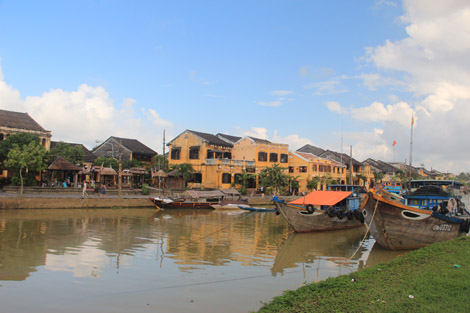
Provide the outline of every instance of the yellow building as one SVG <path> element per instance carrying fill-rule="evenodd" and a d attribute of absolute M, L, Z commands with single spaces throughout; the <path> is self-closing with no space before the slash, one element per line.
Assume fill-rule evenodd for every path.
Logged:
<path fill-rule="evenodd" d="M 187 163 L 192 165 L 194 172 L 193 179 L 189 182 L 188 187 L 193 188 L 214 189 L 229 188 L 236 178 L 235 175 L 242 173 L 242 162 L 237 162 L 232 159 L 232 151 L 233 144 L 214 135 L 190 130 L 186 130 L 168 143 L 170 149 L 169 154 L 169 166 Z"/>
<path fill-rule="evenodd" d="M 346 166 L 332 160 L 321 158 L 311 153 L 299 152 L 289 152 L 289 160 L 288 175 L 295 178 L 299 183 L 299 192 L 308 192 L 307 185 L 308 181 L 314 178 L 319 181 L 317 188 L 317 190 L 326 190 L 329 181 L 335 180 L 338 183 L 345 183 L 346 177 Z"/>
<path fill-rule="evenodd" d="M 51 136 L 52 138 L 51 131 L 47 131 L 26 113 L 16 112 L 4 110 L 0 110 L 0 141 L 5 140 L 8 136 L 20 133 L 28 133 L 37 136 L 41 145 L 48 151 L 50 150 Z M 0 177 L 7 177 L 10 175 L 6 169 L 0 169 Z"/>

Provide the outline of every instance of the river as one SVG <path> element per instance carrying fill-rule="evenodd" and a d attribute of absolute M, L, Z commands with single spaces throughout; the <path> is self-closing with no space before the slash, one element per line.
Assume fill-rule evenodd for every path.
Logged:
<path fill-rule="evenodd" d="M 216 312 L 235 313 L 255 310 L 285 290 L 295 289 L 303 284 L 353 272 L 394 258 L 404 252 L 391 252 L 374 245 L 374 239 L 365 235 L 365 227 L 340 231 L 304 234 L 294 234 L 280 215 L 274 213 L 260 212 L 197 210 L 163 210 L 157 213 L 151 209 L 132 209 L 60 210 L 0 210 L 0 299 L 3 312 L 49 312 L 114 312 L 194 312 Z"/>

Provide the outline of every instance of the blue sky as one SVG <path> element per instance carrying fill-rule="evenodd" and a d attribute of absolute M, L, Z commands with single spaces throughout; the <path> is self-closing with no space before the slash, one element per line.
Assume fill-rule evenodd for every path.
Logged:
<path fill-rule="evenodd" d="M 369 157 L 386 161 L 409 161 L 411 115 L 415 114 L 413 164 L 444 171 L 469 172 L 469 146 L 462 143 L 464 133 L 468 133 L 469 103 L 469 22 L 470 6 L 463 0 L 439 1 L 157 1 L 0 1 L 0 108 L 28 113 L 45 128 L 52 131 L 53 140 L 84 143 L 89 149 L 110 136 L 135 138 L 161 153 L 163 129 L 168 142 L 186 129 L 210 133 L 223 133 L 241 136 L 250 135 L 290 145 L 292 151 L 307 143 L 340 152 L 343 137 L 343 152 L 353 146 L 353 156 L 361 161 Z M 392 141 L 397 141 L 394 152 Z"/>

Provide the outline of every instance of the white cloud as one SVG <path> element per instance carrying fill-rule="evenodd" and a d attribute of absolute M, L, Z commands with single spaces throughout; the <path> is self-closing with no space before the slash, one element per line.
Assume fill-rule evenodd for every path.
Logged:
<path fill-rule="evenodd" d="M 470 61 L 470 3 L 466 0 L 436 1 L 418 0 L 405 0 L 403 4 L 405 12 L 401 20 L 407 24 L 406 29 L 407 37 L 394 41 L 388 40 L 381 46 L 367 48 L 367 58 L 382 72 L 393 78 L 384 80 L 381 73 L 362 75 L 364 82 L 370 89 L 378 88 L 393 84 L 403 87 L 403 91 L 411 91 L 417 98 L 414 105 L 398 102 L 390 105 L 374 102 L 367 107 L 353 108 L 349 112 L 354 119 L 364 122 L 383 122 L 383 133 L 378 135 L 387 147 L 393 139 L 397 139 L 397 153 L 402 160 L 408 157 L 410 136 L 410 117 L 413 106 L 415 111 L 415 122 L 413 144 L 413 163 L 424 163 L 428 166 L 444 171 L 451 170 L 456 172 L 469 170 L 470 162 L 464 155 L 470 155 L 470 146 L 463 144 L 466 134 L 470 132 Z M 390 149 L 382 150 L 391 158 Z M 373 149 L 372 145 L 363 149 Z"/>
<path fill-rule="evenodd" d="M 330 95 L 344 93 L 348 91 L 347 89 L 343 88 L 341 88 L 339 79 L 335 79 L 331 80 L 320 82 L 310 84 L 305 87 L 305 88 L 310 89 L 315 89 L 313 95 Z"/>
<path fill-rule="evenodd" d="M 265 102 L 258 102 L 256 103 L 262 106 L 266 106 L 275 107 L 281 106 L 283 104 L 281 100 L 273 100 L 275 101 Z"/>
<path fill-rule="evenodd" d="M 129 98 L 125 99 L 117 106 L 109 96 L 107 91 L 102 87 L 98 86 L 94 87 L 84 84 L 80 85 L 76 91 L 67 91 L 60 89 L 54 89 L 44 93 L 40 96 L 30 96 L 22 100 L 18 91 L 7 84 L 2 80 L 0 84 L 0 108 L 2 109 L 20 112 L 26 112 L 43 127 L 52 132 L 52 140 L 76 143 L 81 143 L 91 149 L 95 146 L 97 140 L 102 141 L 111 136 L 118 136 L 128 138 L 135 138 L 156 151 L 160 151 L 164 128 L 171 132 L 173 127 L 172 123 L 161 118 L 155 109 L 135 111 L 136 101 Z"/>
<path fill-rule="evenodd" d="M 333 101 L 328 101 L 326 105 L 328 109 L 332 112 L 340 114 L 342 114 L 343 110 L 339 102 Z"/>
<path fill-rule="evenodd" d="M 267 130 L 266 128 L 260 127 L 252 127 L 250 130 L 246 131 L 243 132 L 243 136 L 249 136 L 261 139 L 268 139 Z"/>
<path fill-rule="evenodd" d="M 271 95 L 278 96 L 284 96 L 293 94 L 293 91 L 287 90 L 276 90 L 271 92 Z"/>

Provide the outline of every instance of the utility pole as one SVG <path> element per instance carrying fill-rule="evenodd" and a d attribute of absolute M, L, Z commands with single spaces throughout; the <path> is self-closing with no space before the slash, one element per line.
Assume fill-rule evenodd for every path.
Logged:
<path fill-rule="evenodd" d="M 353 169 L 352 154 L 352 144 L 350 147 L 350 185 L 353 185 Z"/>
<path fill-rule="evenodd" d="M 118 177 L 118 198 L 121 199 L 122 197 L 122 139 L 120 140 L 119 153 L 119 160 Z"/>

